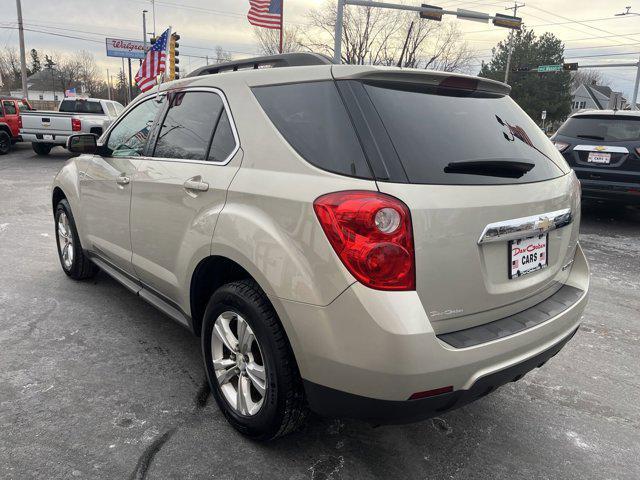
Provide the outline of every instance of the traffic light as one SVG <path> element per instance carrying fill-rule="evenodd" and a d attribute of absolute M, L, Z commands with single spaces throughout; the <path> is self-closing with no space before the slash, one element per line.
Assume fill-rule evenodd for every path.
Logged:
<path fill-rule="evenodd" d="M 420 11 L 420 17 L 424 19 L 439 21 L 442 21 L 443 14 L 442 12 L 443 8 L 426 4 L 422 4 L 422 8 L 427 8 L 438 11 L 423 12 L 425 11 Z"/>
<path fill-rule="evenodd" d="M 578 64 L 577 62 L 575 63 L 564 63 L 563 66 L 563 70 L 568 71 L 577 71 L 578 69 Z"/>
<path fill-rule="evenodd" d="M 151 37 L 150 40 L 150 44 L 153 45 L 156 43 L 157 39 L 157 37 Z"/>
<path fill-rule="evenodd" d="M 496 14 L 493 20 L 493 24 L 496 26 L 517 30 L 521 30 L 522 24 L 522 19 L 519 17 L 512 16 L 500 14 Z"/>
<path fill-rule="evenodd" d="M 179 51 L 178 49 L 179 45 L 178 40 L 180 39 L 180 35 L 176 33 L 172 33 L 170 38 L 169 45 L 169 80 L 180 79 L 179 72 L 179 57 Z"/>

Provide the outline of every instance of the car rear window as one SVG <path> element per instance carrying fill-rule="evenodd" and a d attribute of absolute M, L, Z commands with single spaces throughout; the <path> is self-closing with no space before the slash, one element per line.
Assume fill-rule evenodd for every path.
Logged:
<path fill-rule="evenodd" d="M 611 142 L 620 141 L 640 141 L 640 117 L 622 116 L 615 116 L 591 115 L 589 116 L 579 116 L 569 118 L 560 128 L 557 133 L 561 135 L 570 137 Z"/>
<path fill-rule="evenodd" d="M 371 178 L 372 174 L 346 110 L 333 81 L 314 82 L 260 87 L 253 88 L 254 94 L 271 121 L 289 144 L 306 160 L 319 168 L 333 172 L 354 177 Z"/>
<path fill-rule="evenodd" d="M 100 102 L 83 100 L 63 100 L 60 105 L 59 110 L 61 112 L 77 113 L 98 114 L 104 114 L 104 112 Z"/>
<path fill-rule="evenodd" d="M 506 184 L 542 181 L 561 176 L 564 172 L 557 166 L 563 164 L 562 157 L 535 122 L 509 97 L 468 90 L 440 88 L 411 84 L 369 83 L 365 88 L 389 135 L 410 182 L 424 184 Z"/>

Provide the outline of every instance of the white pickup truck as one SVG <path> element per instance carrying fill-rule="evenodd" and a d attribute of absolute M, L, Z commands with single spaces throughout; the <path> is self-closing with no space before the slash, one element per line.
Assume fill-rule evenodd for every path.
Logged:
<path fill-rule="evenodd" d="M 36 111 L 22 112 L 22 127 L 20 131 L 24 142 L 32 142 L 33 150 L 39 155 L 47 155 L 54 146 L 66 146 L 67 139 L 71 134 L 86 133 L 92 133 L 100 136 L 104 128 L 124 110 L 124 106 L 115 101 L 91 98 L 65 98 L 61 102 L 57 111 Z"/>

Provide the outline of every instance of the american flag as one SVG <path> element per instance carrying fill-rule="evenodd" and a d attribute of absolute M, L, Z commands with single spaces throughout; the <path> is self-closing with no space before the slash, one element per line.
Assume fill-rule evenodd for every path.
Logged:
<path fill-rule="evenodd" d="M 250 8 L 247 17 L 250 23 L 255 26 L 274 29 L 281 29 L 282 23 L 282 4 L 283 0 L 249 0 Z"/>
<path fill-rule="evenodd" d="M 165 72 L 166 54 L 167 45 L 170 34 L 170 29 L 167 29 L 156 41 L 147 53 L 138 72 L 135 77 L 136 82 L 143 93 L 157 84 L 157 76 Z"/>

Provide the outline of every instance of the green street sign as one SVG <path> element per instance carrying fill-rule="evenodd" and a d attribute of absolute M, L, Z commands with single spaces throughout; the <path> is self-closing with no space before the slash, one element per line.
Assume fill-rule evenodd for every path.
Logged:
<path fill-rule="evenodd" d="M 563 65 L 541 65 L 543 66 L 538 66 L 537 71 L 539 73 L 551 72 L 562 71 L 563 69 Z"/>

